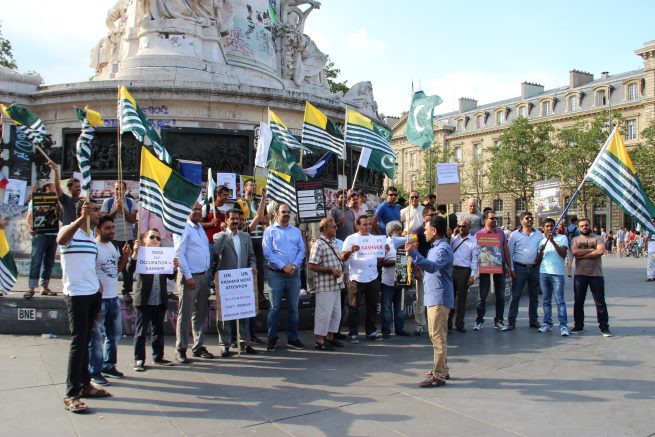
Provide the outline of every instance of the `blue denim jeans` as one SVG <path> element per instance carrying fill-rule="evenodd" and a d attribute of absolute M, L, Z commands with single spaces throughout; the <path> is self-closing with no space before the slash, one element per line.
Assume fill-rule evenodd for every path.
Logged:
<path fill-rule="evenodd" d="M 287 341 L 298 340 L 299 311 L 298 309 L 300 286 L 300 272 L 297 271 L 293 276 L 289 277 L 280 272 L 269 269 L 269 292 L 270 308 L 268 314 L 268 338 L 278 339 L 278 323 L 279 313 L 283 297 L 287 298 Z"/>
<path fill-rule="evenodd" d="M 39 285 L 44 288 L 48 288 L 54 264 L 57 245 L 56 240 L 56 236 L 49 236 L 39 234 L 33 235 L 29 279 L 29 288 L 34 289 Z"/>
<path fill-rule="evenodd" d="M 540 273 L 540 284 L 543 295 L 543 309 L 544 313 L 543 320 L 543 324 L 546 325 L 553 326 L 552 317 L 552 297 L 554 293 L 557 306 L 558 318 L 560 323 L 560 327 L 567 326 L 567 313 L 564 295 L 564 286 L 565 282 L 564 275 L 560 275 Z"/>
<path fill-rule="evenodd" d="M 381 284 L 381 325 L 382 333 L 390 333 L 390 327 L 393 314 L 393 319 L 395 332 L 402 332 L 404 329 L 404 319 L 405 317 L 404 310 L 401 305 L 403 288 L 399 286 L 392 286 Z"/>
<path fill-rule="evenodd" d="M 538 297 L 540 288 L 539 279 L 539 265 L 529 268 L 514 263 L 514 268 L 515 276 L 512 283 L 512 289 L 508 315 L 508 323 L 514 324 L 518 315 L 519 302 L 526 284 L 528 285 L 529 297 L 529 310 L 528 308 L 529 323 L 538 323 L 538 316 L 537 312 L 538 302 Z"/>
<path fill-rule="evenodd" d="M 114 367 L 117 362 L 117 346 L 122 334 L 122 322 L 120 302 L 118 297 L 113 298 L 102 299 L 101 312 L 101 318 L 95 321 L 89 343 L 89 372 L 92 374 L 99 373 L 104 369 Z"/>

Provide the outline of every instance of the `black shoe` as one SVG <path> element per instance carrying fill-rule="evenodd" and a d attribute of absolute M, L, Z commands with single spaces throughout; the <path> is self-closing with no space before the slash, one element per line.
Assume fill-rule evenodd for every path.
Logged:
<path fill-rule="evenodd" d="M 166 359 L 160 358 L 162 359 L 154 360 L 153 359 L 153 363 L 159 366 L 169 366 L 173 365 L 172 361 Z"/>
<path fill-rule="evenodd" d="M 542 326 L 537 322 L 530 322 L 529 325 L 529 327 L 534 329 L 538 329 Z"/>
<path fill-rule="evenodd" d="M 605 337 L 613 337 L 613 334 L 608 330 L 610 329 L 604 329 L 606 330 L 601 330 L 601 334 Z"/>
<path fill-rule="evenodd" d="M 251 336 L 251 341 L 255 344 L 259 345 L 263 345 L 264 343 L 261 339 L 254 335 Z"/>
<path fill-rule="evenodd" d="M 581 327 L 575 327 L 569 331 L 574 334 L 578 334 L 584 332 L 584 329 Z"/>
<path fill-rule="evenodd" d="M 278 339 L 269 337 L 268 339 L 267 350 L 267 351 L 272 352 L 276 350 L 276 346 Z"/>
<path fill-rule="evenodd" d="M 294 339 L 296 340 L 288 340 L 287 342 L 288 346 L 294 349 L 300 350 L 305 349 L 305 346 L 301 343 L 299 339 Z"/>
<path fill-rule="evenodd" d="M 335 347 L 344 347 L 344 344 L 339 340 L 335 336 L 333 340 L 327 340 L 328 343 Z"/>
<path fill-rule="evenodd" d="M 247 345 L 244 350 L 246 354 L 257 354 L 260 352 L 256 350 L 252 347 L 253 346 L 248 345 Z"/>
<path fill-rule="evenodd" d="M 344 340 L 348 339 L 348 336 L 345 334 L 338 332 L 340 333 L 336 333 L 332 336 L 336 339 L 340 340 Z"/>
<path fill-rule="evenodd" d="M 118 370 L 115 366 L 110 367 L 112 368 L 106 368 L 102 369 L 102 374 L 106 376 L 109 376 L 115 378 L 124 378 L 124 374 Z"/>
<path fill-rule="evenodd" d="M 515 323 L 509 323 L 507 327 L 508 332 L 509 331 L 512 331 L 516 329 Z"/>
<path fill-rule="evenodd" d="M 456 327 L 456 329 L 457 331 L 462 333 L 466 332 L 466 330 L 463 326 L 460 326 Z"/>
<path fill-rule="evenodd" d="M 407 337 L 411 335 L 407 332 L 403 330 L 399 330 L 401 331 L 396 331 L 395 334 L 396 336 L 400 336 Z"/>
<path fill-rule="evenodd" d="M 183 364 L 187 364 L 190 362 L 189 361 L 186 355 L 186 351 L 178 351 L 177 353 L 176 351 L 175 359 L 178 363 Z"/>
<path fill-rule="evenodd" d="M 203 347 L 197 350 L 198 351 L 193 351 L 193 356 L 195 357 L 199 357 L 203 358 L 210 359 L 214 358 L 214 355 L 211 353 L 203 346 Z"/>
<path fill-rule="evenodd" d="M 234 355 L 235 353 L 230 351 L 229 348 L 230 347 L 223 347 L 223 349 L 221 353 L 221 357 L 224 358 L 230 357 Z"/>
<path fill-rule="evenodd" d="M 382 338 L 385 339 L 389 339 L 391 336 L 389 332 L 383 332 L 382 334 Z"/>

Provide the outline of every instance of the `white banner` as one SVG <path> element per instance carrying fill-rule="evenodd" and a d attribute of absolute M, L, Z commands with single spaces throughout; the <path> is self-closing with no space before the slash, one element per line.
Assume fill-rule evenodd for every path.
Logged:
<path fill-rule="evenodd" d="M 452 184 L 459 183 L 459 179 L 458 164 L 456 163 L 436 163 L 437 182 L 439 185 L 444 184 Z"/>
<path fill-rule="evenodd" d="M 174 270 L 173 260 L 174 258 L 174 247 L 151 247 L 141 246 L 139 248 L 136 268 L 136 272 L 142 274 L 172 274 Z"/>
<path fill-rule="evenodd" d="M 373 256 L 377 258 L 381 258 L 385 256 L 386 237 L 381 235 L 380 236 L 374 235 L 367 236 L 359 236 L 359 245 L 360 247 L 359 254 L 363 256 Z"/>
<path fill-rule="evenodd" d="M 255 317 L 257 312 L 255 299 L 252 269 L 248 268 L 243 269 L 221 270 L 217 271 L 218 282 L 217 293 L 220 301 L 219 318 L 222 321 L 236 320 L 246 318 Z"/>

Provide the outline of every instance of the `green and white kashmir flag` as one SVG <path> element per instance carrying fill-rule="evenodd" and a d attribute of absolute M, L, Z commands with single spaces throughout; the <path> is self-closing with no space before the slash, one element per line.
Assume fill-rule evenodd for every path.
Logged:
<path fill-rule="evenodd" d="M 16 265 L 7 240 L 6 235 L 3 229 L 0 229 L 0 291 L 11 291 L 17 279 L 18 273 Z"/>
<path fill-rule="evenodd" d="M 269 109 L 268 112 L 269 126 L 274 136 L 277 136 L 282 143 L 289 149 L 303 149 L 303 146 L 288 129 L 288 128 L 284 123 L 273 111 Z"/>
<path fill-rule="evenodd" d="M 434 140 L 433 119 L 435 107 L 442 103 L 442 99 L 438 96 L 428 96 L 422 91 L 418 91 L 413 94 L 412 101 L 409 112 L 407 116 L 406 131 L 405 133 L 408 141 L 424 149 L 430 147 Z"/>
<path fill-rule="evenodd" d="M 347 110 L 346 119 L 346 131 L 345 138 L 346 144 L 357 147 L 361 147 L 362 151 L 358 165 L 365 167 L 371 170 L 378 171 L 383 173 L 392 179 L 395 177 L 396 167 L 396 155 L 391 147 L 390 142 L 392 136 L 391 132 L 373 121 L 369 118 L 355 111 Z"/>
<path fill-rule="evenodd" d="M 146 146 L 152 149 L 161 161 L 169 165 L 172 165 L 172 157 L 165 148 L 161 139 L 142 110 L 125 87 L 121 85 L 118 95 L 118 117 L 120 128 L 120 133 L 132 132 L 134 136 Z"/>
<path fill-rule="evenodd" d="M 296 191 L 293 178 L 291 176 L 271 170 L 270 169 L 267 178 L 267 186 L 266 197 L 271 199 L 279 203 L 284 203 L 289 205 L 291 211 L 298 214 L 298 209 L 296 195 Z"/>
<path fill-rule="evenodd" d="M 140 186 L 140 204 L 147 210 L 151 212 L 161 219 L 165 227 L 171 232 L 179 235 L 184 231 L 185 225 L 192 208 L 199 196 L 201 188 L 183 177 L 159 159 L 146 148 L 142 146 L 141 153 Z"/>
<path fill-rule="evenodd" d="M 343 159 L 344 153 L 344 138 L 342 133 L 338 127 L 326 116 L 317 108 L 306 101 L 302 139 L 302 143 L 307 146 L 311 146 L 319 148 L 335 153 L 339 159 Z"/>
<path fill-rule="evenodd" d="M 91 168 L 92 142 L 95 136 L 95 131 L 94 127 L 102 125 L 103 121 L 99 113 L 87 107 L 83 109 L 79 108 L 75 108 L 77 117 L 82 123 L 82 130 L 76 144 L 76 155 L 79 169 L 82 175 L 81 185 L 84 190 L 90 190 L 91 184 Z"/>
<path fill-rule="evenodd" d="M 285 145 L 277 134 L 273 133 L 269 149 L 267 167 L 269 170 L 273 170 L 303 181 L 309 180 L 308 177 L 303 172 L 293 153 Z"/>
<path fill-rule="evenodd" d="M 45 127 L 41 119 L 28 109 L 19 105 L 13 104 L 8 107 L 0 105 L 2 112 L 16 123 L 22 126 L 27 138 L 34 144 L 40 145 L 44 143 L 46 136 L 46 132 Z"/>

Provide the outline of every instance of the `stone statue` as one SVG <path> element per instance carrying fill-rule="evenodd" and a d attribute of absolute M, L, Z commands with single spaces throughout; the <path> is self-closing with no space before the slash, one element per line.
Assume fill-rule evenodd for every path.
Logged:
<path fill-rule="evenodd" d="M 101 39 L 91 51 L 91 60 L 89 66 L 97 71 L 101 70 L 108 64 L 112 62 L 117 61 L 120 56 L 120 47 L 124 34 L 127 17 L 127 0 L 119 0 L 109 9 L 105 23 L 109 31 L 107 35 Z"/>
<path fill-rule="evenodd" d="M 293 75 L 293 81 L 298 87 L 302 86 L 303 82 L 322 87 L 327 86 L 327 82 L 323 70 L 328 60 L 327 55 L 320 51 L 313 40 L 308 35 L 303 34 L 300 41 L 296 46 L 296 56 Z"/>
<path fill-rule="evenodd" d="M 138 11 L 143 20 L 183 20 L 206 27 L 214 25 L 218 25 L 220 32 L 226 32 L 231 25 L 234 15 L 234 9 L 230 0 L 139 0 Z"/>
<path fill-rule="evenodd" d="M 370 81 L 363 81 L 352 86 L 347 93 L 343 96 L 342 101 L 348 104 L 359 107 L 364 112 L 373 115 L 379 119 L 378 108 L 377 102 L 374 99 L 372 84 Z"/>

